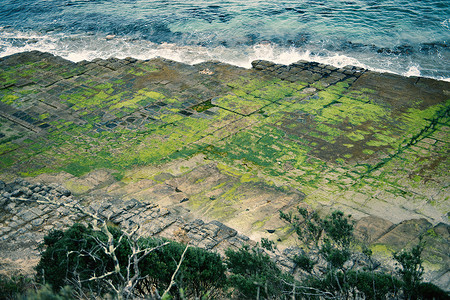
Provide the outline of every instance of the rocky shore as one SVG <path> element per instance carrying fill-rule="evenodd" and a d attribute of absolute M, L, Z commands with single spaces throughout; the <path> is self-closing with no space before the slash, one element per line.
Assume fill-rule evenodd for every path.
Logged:
<path fill-rule="evenodd" d="M 0 264 L 2 273 L 33 273 L 33 268 L 39 259 L 39 246 L 43 241 L 44 236 L 53 230 L 64 230 L 76 223 L 88 224 L 92 222 L 92 218 L 74 207 L 78 205 L 84 210 L 126 230 L 130 230 L 139 223 L 141 236 L 160 236 L 223 254 L 227 248 L 239 248 L 244 245 L 255 246 L 256 242 L 220 222 L 214 220 L 209 222 L 194 218 L 190 211 L 181 205 L 163 208 L 153 202 L 144 202 L 133 199 L 127 201 L 113 198 L 94 199 L 90 196 L 83 200 L 73 196 L 71 192 L 59 184 L 51 184 L 31 183 L 21 178 L 9 183 L 0 182 L 0 210 L 2 215 L 0 233 Z M 435 226 L 423 219 L 406 221 L 399 224 L 391 224 L 385 220 L 373 217 L 359 219 L 356 224 L 355 237 L 361 242 L 368 242 L 375 245 L 404 246 L 428 231 L 433 231 L 434 237 L 425 237 L 434 250 L 425 252 L 426 257 L 435 254 L 445 261 L 447 248 L 438 244 L 443 240 L 449 240 L 449 226 L 441 223 Z M 268 252 L 279 265 L 290 271 L 295 268 L 294 257 L 304 251 L 298 245 L 279 249 L 283 251 Z M 425 277 L 444 288 L 449 280 L 446 267 L 439 270 L 428 271 Z M 363 259 L 359 261 L 361 267 L 369 263 Z M 379 259 L 386 260 L 382 255 Z M 392 264 L 389 260 L 387 265 Z"/>
<path fill-rule="evenodd" d="M 78 204 L 124 227 L 133 222 L 141 224 L 143 233 L 193 241 L 200 246 L 217 251 L 258 241 L 263 237 L 278 242 L 285 253 L 279 255 L 279 261 L 289 268 L 289 251 L 295 251 L 289 229 L 279 218 L 279 210 L 288 211 L 300 206 L 308 206 L 326 213 L 337 208 L 351 214 L 356 221 L 356 236 L 367 243 L 380 259 L 414 243 L 424 234 L 429 246 L 425 254 L 427 278 L 446 289 L 450 284 L 448 197 L 450 83 L 424 78 L 379 73 L 350 66 L 342 69 L 303 60 L 288 66 L 256 60 L 250 70 L 216 62 L 209 62 L 191 66 L 159 58 L 145 61 L 131 58 L 86 61 L 74 63 L 47 53 L 27 52 L 0 59 L 0 191 L 2 216 L 0 225 L 2 268 L 6 270 L 14 265 L 30 269 L 37 257 L 37 245 L 49 230 L 66 228 L 75 222 L 88 221 L 64 206 L 38 203 L 47 199 L 58 202 Z"/>
<path fill-rule="evenodd" d="M 135 224 L 140 224 L 140 236 L 160 236 L 173 239 L 207 249 L 221 252 L 230 247 L 239 247 L 245 244 L 256 245 L 248 237 L 238 234 L 236 230 L 232 229 L 217 221 L 213 221 L 206 223 L 201 220 L 189 218 L 189 212 L 181 207 L 167 209 L 150 202 L 144 203 L 134 199 L 126 201 L 118 199 L 105 199 L 94 201 L 78 199 L 72 195 L 70 191 L 58 184 L 33 184 L 23 179 L 19 179 L 7 184 L 0 180 L 0 207 L 2 214 L 2 226 L 0 230 L 1 242 L 1 264 L 3 269 L 20 270 L 15 261 L 23 261 L 23 264 L 28 264 L 28 271 L 38 258 L 38 245 L 43 242 L 43 237 L 52 230 L 63 230 L 76 223 L 88 224 L 93 221 L 89 216 L 72 207 L 79 205 L 88 212 L 119 226 L 124 229 L 132 229 Z"/>

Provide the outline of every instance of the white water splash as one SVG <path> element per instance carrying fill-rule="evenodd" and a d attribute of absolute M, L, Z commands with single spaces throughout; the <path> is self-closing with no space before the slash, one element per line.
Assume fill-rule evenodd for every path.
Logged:
<path fill-rule="evenodd" d="M 186 46 L 169 43 L 156 44 L 150 41 L 117 36 L 113 37 L 107 35 L 95 34 L 65 35 L 61 33 L 53 33 L 41 34 L 33 32 L 21 32 L 0 28 L 0 57 L 26 51 L 37 50 L 54 54 L 75 62 L 97 58 L 105 59 L 111 57 L 123 58 L 132 57 L 145 60 L 157 57 L 161 57 L 189 64 L 195 64 L 211 60 L 215 60 L 246 68 L 251 68 L 251 62 L 259 59 L 266 60 L 281 64 L 289 65 L 300 60 L 313 61 L 341 68 L 347 65 L 351 65 L 381 72 L 395 73 L 406 76 L 421 76 L 420 67 L 416 65 L 410 66 L 406 71 L 402 71 L 397 57 L 387 57 L 385 62 L 377 61 L 372 53 L 359 54 L 358 58 L 345 54 L 322 50 L 314 52 L 305 48 L 284 47 L 268 42 L 258 44 L 250 46 L 243 46 L 232 48 L 221 46 L 211 48 L 200 46 Z M 436 78 L 442 80 L 450 81 L 450 78 Z"/>
<path fill-rule="evenodd" d="M 419 69 L 418 66 L 410 66 L 410 67 L 405 73 L 401 74 L 408 77 L 412 76 L 416 76 L 419 77 L 421 74 Z"/>

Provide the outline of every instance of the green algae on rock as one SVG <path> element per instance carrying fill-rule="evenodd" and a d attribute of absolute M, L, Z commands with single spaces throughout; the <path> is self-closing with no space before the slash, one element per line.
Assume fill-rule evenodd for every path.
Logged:
<path fill-rule="evenodd" d="M 78 176 L 100 168 L 112 169 L 121 174 L 137 166 L 165 164 L 175 159 L 185 159 L 202 153 L 208 158 L 278 183 L 294 187 L 309 196 L 318 188 L 331 191 L 320 203 L 329 205 L 348 191 L 358 192 L 355 188 L 370 177 L 375 191 L 368 194 L 370 201 L 377 201 L 380 188 L 391 191 L 393 198 L 400 195 L 419 205 L 430 203 L 435 212 L 416 211 L 415 215 L 423 215 L 437 221 L 448 211 L 445 195 L 448 139 L 449 83 L 422 78 L 406 78 L 390 74 L 382 74 L 353 67 L 339 69 L 303 61 L 287 66 L 277 65 L 264 61 L 255 61 L 251 70 L 215 62 L 191 66 L 162 59 L 143 61 L 132 59 L 97 59 L 91 62 L 73 63 L 45 53 L 29 52 L 4 58 L 0 61 L 2 84 L 0 91 L 2 109 L 1 122 L 1 169 L 3 174 L 33 175 L 64 170 Z M 358 207 L 364 213 L 365 207 Z"/>
<path fill-rule="evenodd" d="M 28 52 L 0 58 L 0 178 L 8 180 L 20 176 L 41 176 L 65 171 L 74 178 L 61 182 L 81 194 L 98 189 L 108 194 L 140 199 L 157 198 L 163 204 L 175 204 L 186 198 L 183 205 L 203 216 L 218 219 L 231 226 L 235 226 L 253 238 L 268 237 L 268 227 L 285 240 L 285 227 L 278 219 L 278 209 L 290 209 L 303 201 L 314 207 L 339 209 L 353 214 L 356 218 L 379 217 L 393 223 L 422 218 L 433 224 L 448 224 L 449 203 L 448 198 L 450 83 L 423 78 L 383 74 L 354 67 L 340 69 L 311 62 L 302 61 L 286 66 L 256 60 L 250 70 L 216 62 L 207 62 L 192 66 L 159 58 L 146 61 L 129 58 L 86 61 L 73 63 L 46 53 Z M 98 185 L 91 180 L 97 170 L 108 170 L 109 179 Z M 181 192 L 161 192 L 164 185 L 177 187 Z M 112 184 L 115 177 L 120 182 Z"/>

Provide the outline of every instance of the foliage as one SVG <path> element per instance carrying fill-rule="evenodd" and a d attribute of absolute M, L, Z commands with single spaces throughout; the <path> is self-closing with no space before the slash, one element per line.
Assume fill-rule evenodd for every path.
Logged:
<path fill-rule="evenodd" d="M 41 259 L 36 269 L 39 283 L 50 283 L 55 291 L 59 291 L 64 285 L 70 285 L 77 289 L 93 291 L 98 295 L 103 295 L 111 291 L 111 285 L 101 280 L 108 273 L 107 280 L 116 287 L 122 283 L 118 275 L 113 272 L 115 267 L 112 256 L 107 254 L 102 246 L 108 238 L 106 234 L 76 223 L 66 231 L 52 231 L 44 240 L 44 250 L 41 255 Z M 216 296 L 220 293 L 226 282 L 225 267 L 219 255 L 196 247 L 189 247 L 180 269 L 175 278 L 176 284 L 171 291 L 172 296 L 183 294 L 187 297 L 193 297 L 204 298 Z M 153 238 L 140 238 L 137 242 L 140 249 L 155 249 L 138 262 L 138 266 L 141 278 L 133 292 L 136 296 L 143 297 L 149 295 L 153 289 L 164 291 L 169 285 L 181 256 L 186 246 L 172 241 L 163 247 L 159 247 L 164 241 Z M 113 235 L 115 251 L 121 275 L 127 272 L 135 273 L 134 266 L 130 264 L 131 250 L 131 244 L 127 237 L 123 235 L 120 229 L 113 227 L 108 227 L 109 232 Z"/>
<path fill-rule="evenodd" d="M 218 254 L 195 247 L 189 247 L 176 279 L 177 284 L 171 291 L 171 295 L 177 295 L 182 292 L 186 297 L 192 297 L 199 298 L 213 296 L 220 294 L 222 289 L 226 283 L 226 268 Z M 166 246 L 159 249 L 149 254 L 142 262 L 140 266 L 143 276 L 147 276 L 149 280 L 143 282 L 138 287 L 139 290 L 144 291 L 149 288 L 151 284 L 156 285 L 159 289 L 167 287 L 170 283 L 171 276 L 174 272 L 178 262 L 186 246 L 175 242 L 171 242 Z M 145 247 L 152 247 L 157 244 L 156 239 L 140 239 Z"/>
<path fill-rule="evenodd" d="M 353 223 L 350 219 L 350 216 L 345 216 L 341 211 L 335 211 L 330 215 L 322 219 L 316 211 L 308 211 L 307 209 L 298 207 L 297 209 L 298 215 L 293 216 L 291 212 L 287 213 L 280 212 L 280 218 L 290 223 L 297 234 L 298 238 L 309 251 L 319 254 L 327 263 L 330 271 L 337 269 L 342 269 L 344 265 L 349 259 L 351 255 L 350 245 L 353 235 Z M 309 273 L 313 271 L 313 266 L 317 263 L 318 257 L 314 260 L 306 255 L 297 258 L 300 268 Z"/>
<path fill-rule="evenodd" d="M 276 249 L 276 245 L 275 242 L 270 240 L 266 238 L 261 238 L 261 246 L 262 248 L 272 252 Z"/>
<path fill-rule="evenodd" d="M 296 255 L 294 258 L 294 262 L 297 266 L 298 267 L 304 271 L 308 272 L 306 273 L 311 273 L 313 270 L 314 266 L 316 263 L 316 262 L 312 260 L 309 256 L 305 254 L 300 254 L 302 255 Z"/>
<path fill-rule="evenodd" d="M 377 268 L 369 248 L 363 248 L 362 253 L 356 253 L 352 245 L 353 223 L 349 217 L 338 211 L 322 218 L 316 212 L 299 209 L 296 217 L 291 213 L 280 213 L 281 218 L 291 223 L 306 249 L 294 257 L 295 268 L 291 272 L 300 271 L 295 278 L 293 273 L 284 273 L 265 251 L 274 251 L 276 244 L 266 239 L 260 240 L 263 248 L 244 246 L 238 250 L 226 249 L 224 260 L 217 254 L 203 249 L 155 238 L 140 238 L 133 241 L 117 227 L 108 227 L 103 231 L 77 224 L 64 231 L 52 231 L 45 237 L 41 250 L 41 259 L 37 267 L 37 282 L 42 284 L 40 289 L 34 291 L 30 280 L 22 276 L 8 278 L 0 275 L 0 299 L 34 299 L 103 298 L 114 292 L 112 288 L 124 283 L 119 276 L 128 272 L 140 276 L 129 298 L 159 298 L 160 292 L 167 291 L 161 299 L 219 299 L 229 297 L 240 299 L 360 299 L 374 300 L 391 298 L 400 299 L 449 299 L 448 294 L 432 284 L 422 282 L 423 269 L 421 255 L 425 245 L 420 238 L 419 245 L 393 254 L 398 263 L 398 276 L 386 273 Z M 153 249 L 132 265 L 131 258 L 136 249 Z M 363 257 L 367 265 L 355 268 L 354 257 Z M 113 245 L 115 255 L 108 254 L 104 245 Z M 119 266 L 118 273 L 113 270 Z"/>
<path fill-rule="evenodd" d="M 335 211 L 322 219 L 316 211 L 309 211 L 304 208 L 297 208 L 298 214 L 280 212 L 280 218 L 291 224 L 299 240 L 308 251 L 301 255 L 297 255 L 294 259 L 296 266 L 305 273 L 301 283 L 302 288 L 298 290 L 298 294 L 310 298 L 337 298 L 360 297 L 366 299 L 386 299 L 386 297 L 402 297 L 406 299 L 448 299 L 448 295 L 443 291 L 434 285 L 422 283 L 423 269 L 421 255 L 424 248 L 424 244 L 421 238 L 419 243 L 409 251 L 404 250 L 393 254 L 398 263 L 399 278 L 381 271 L 375 271 L 377 266 L 372 259 L 372 251 L 365 246 L 359 255 L 365 257 L 366 267 L 354 268 L 355 263 L 351 261 L 355 251 L 352 247 L 353 229 L 354 223 L 340 211 Z"/>
<path fill-rule="evenodd" d="M 309 248 L 311 248 L 312 244 L 317 247 L 323 232 L 322 220 L 321 219 L 316 211 L 311 212 L 304 208 L 297 207 L 298 215 L 292 216 L 292 211 L 286 214 L 280 211 L 280 218 L 290 223 L 297 234 L 297 236 L 302 243 Z"/>
<path fill-rule="evenodd" d="M 61 300 L 72 299 L 73 297 L 71 288 L 67 286 L 62 288 L 59 292 L 54 292 L 49 285 L 43 285 L 39 290 L 35 291 L 29 291 L 25 294 L 17 298 L 20 300 Z"/>
<path fill-rule="evenodd" d="M 104 274 L 113 270 L 113 263 L 111 258 L 102 251 L 98 241 L 106 241 L 107 238 L 105 234 L 94 230 L 90 227 L 86 227 L 80 224 L 75 224 L 64 232 L 58 230 L 50 232 L 50 234 L 44 238 L 44 244 L 41 246 L 46 248 L 41 254 L 41 258 L 39 263 L 36 268 L 37 274 L 37 281 L 40 283 L 47 283 L 51 285 L 55 291 L 68 284 L 76 285 L 97 290 L 101 295 L 109 289 L 98 282 L 88 280 L 97 274 Z M 129 252 L 124 241 L 123 241 L 120 247 L 121 259 L 125 259 L 125 252 Z M 117 279 L 112 276 L 111 280 L 117 283 Z"/>
<path fill-rule="evenodd" d="M 411 299 L 417 299 L 418 296 L 419 286 L 421 282 L 424 270 L 422 265 L 423 261 L 421 255 L 425 245 L 421 237 L 418 245 L 414 246 L 410 251 L 404 250 L 397 252 L 393 254 L 394 258 L 397 262 L 397 269 L 403 281 L 403 291 L 406 298 Z"/>
<path fill-rule="evenodd" d="M 418 289 L 418 296 L 422 299 L 447 300 L 450 299 L 450 295 L 444 291 L 442 289 L 431 283 L 425 282 L 423 282 L 419 284 Z"/>
<path fill-rule="evenodd" d="M 333 211 L 331 215 L 325 217 L 325 219 L 321 222 L 323 225 L 323 229 L 331 240 L 343 247 L 349 247 L 350 243 L 353 236 L 353 228 L 354 224 L 350 220 L 351 214 L 346 217 L 344 216 L 343 212 L 339 211 Z"/>
<path fill-rule="evenodd" d="M 226 258 L 226 264 L 231 274 L 229 277 L 230 285 L 234 288 L 238 298 L 243 299 L 270 299 L 275 298 L 279 299 L 285 296 L 285 291 L 288 290 L 288 284 L 294 281 L 292 277 L 282 272 L 278 267 L 262 249 L 252 248 L 245 246 L 236 251 L 229 249 L 225 252 Z"/>
<path fill-rule="evenodd" d="M 16 295 L 22 294 L 31 287 L 32 283 L 31 279 L 25 276 L 20 274 L 13 276 L 9 277 L 0 273 L 0 299 L 16 299 Z"/>
<path fill-rule="evenodd" d="M 364 295 L 366 299 L 371 300 L 380 299 L 385 299 L 387 295 L 396 295 L 401 284 L 399 280 L 392 275 L 381 272 L 353 271 L 348 272 L 348 281 L 350 286 L 355 287 L 360 294 Z"/>

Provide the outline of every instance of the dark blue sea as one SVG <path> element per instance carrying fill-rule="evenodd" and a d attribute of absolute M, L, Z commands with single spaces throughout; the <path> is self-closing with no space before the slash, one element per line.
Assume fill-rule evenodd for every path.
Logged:
<path fill-rule="evenodd" d="M 286 64 L 302 59 L 330 64 L 336 66 L 355 65 L 373 70 L 450 80 L 450 0 L 323 0 L 271 1 L 245 0 L 214 1 L 197 0 L 0 0 L 0 57 L 28 50 L 38 50 L 50 52 L 73 61 L 86 59 L 115 57 L 122 58 L 129 56 L 147 60 L 159 56 L 191 64 L 209 60 L 217 60 L 249 68 L 251 60 L 264 59 Z"/>

